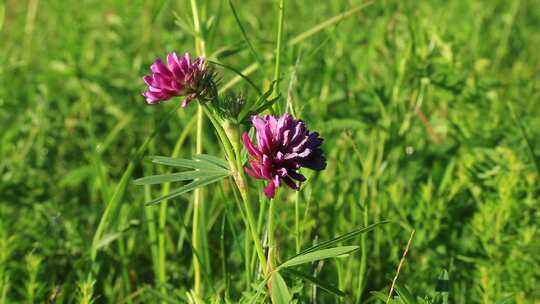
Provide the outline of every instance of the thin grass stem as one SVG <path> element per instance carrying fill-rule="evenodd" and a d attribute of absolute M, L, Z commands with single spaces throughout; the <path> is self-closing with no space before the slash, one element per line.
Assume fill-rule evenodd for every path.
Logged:
<path fill-rule="evenodd" d="M 279 0 L 278 9 L 279 10 L 278 14 L 277 37 L 275 53 L 274 77 L 275 84 L 272 98 L 278 96 L 279 92 L 280 71 L 281 63 L 282 39 L 283 34 L 284 20 L 284 0 Z"/>
<path fill-rule="evenodd" d="M 200 237 L 205 233 L 205 225 L 199 225 L 199 221 L 201 216 L 201 212 L 200 208 L 203 197 L 202 188 L 198 188 L 194 190 L 193 202 L 194 206 L 193 210 L 192 239 L 194 251 L 198 252 L 205 256 L 202 250 Z M 197 0 L 191 0 L 192 16 L 193 16 L 194 28 L 196 34 L 195 39 L 196 48 L 199 55 L 204 56 L 206 55 L 205 45 L 205 41 L 201 34 L 201 29 L 197 4 Z M 202 154 L 203 150 L 202 139 L 203 141 L 203 124 L 204 118 L 202 105 L 199 104 L 197 111 L 197 124 L 196 147 L 196 154 Z M 193 257 L 194 277 L 194 292 L 197 297 L 203 298 L 201 282 L 201 267 L 200 260 L 195 256 Z"/>

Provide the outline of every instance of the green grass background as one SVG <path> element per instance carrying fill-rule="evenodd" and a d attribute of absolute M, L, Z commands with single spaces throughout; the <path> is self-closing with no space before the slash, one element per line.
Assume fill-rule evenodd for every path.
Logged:
<path fill-rule="evenodd" d="M 300 117 L 322 134 L 329 167 L 319 174 L 312 174 L 298 197 L 290 190 L 281 190 L 276 200 L 278 235 L 282 260 L 295 254 L 294 200 L 299 199 L 302 248 L 363 226 L 366 207 L 370 223 L 385 219 L 393 220 L 366 235 L 367 284 L 361 301 L 367 301 L 375 290 L 386 295 L 412 228 L 417 232 L 397 283 L 405 286 L 419 299 L 433 294 L 442 271 L 450 272 L 450 303 L 538 303 L 540 299 L 540 214 L 539 203 L 540 143 L 540 4 L 535 0 L 511 1 L 378 1 L 292 45 L 285 43 L 282 53 L 281 107 L 290 101 Z M 159 207 L 143 206 L 148 197 L 157 197 L 162 189 L 129 185 L 108 233 L 124 232 L 101 251 L 95 264 L 90 265 L 89 252 L 93 236 L 105 206 L 134 152 L 178 101 L 148 107 L 140 94 L 145 89 L 141 79 L 154 59 L 172 51 L 195 52 L 191 9 L 188 1 L 130 1 L 0 0 L 0 303 L 45 303 L 55 299 L 59 303 L 78 303 L 91 297 L 98 303 L 153 303 L 159 300 L 184 302 L 192 284 L 192 264 L 189 244 L 191 193 L 169 203 L 165 227 L 167 287 L 155 285 L 145 207 L 157 217 Z M 207 235 L 204 283 L 210 301 L 230 295 L 233 304 L 247 285 L 243 280 L 242 245 L 245 238 L 243 224 L 236 214 L 235 229 L 222 229 L 222 216 L 237 213 L 230 185 L 210 186 L 203 199 Z M 226 1 L 199 1 L 208 56 L 240 70 L 256 62 Z M 260 86 L 268 86 L 273 76 L 277 1 L 234 1 L 239 17 L 262 65 L 249 76 Z M 357 297 L 361 253 L 304 268 L 349 294 L 343 299 L 319 290 L 315 300 L 309 284 L 286 276 L 300 303 L 354 303 Z M 362 3 L 358 1 L 303 1 L 285 1 L 284 41 L 290 41 L 307 30 Z M 189 131 L 179 155 L 188 158 L 195 150 L 194 105 L 180 112 L 151 143 L 145 154 L 170 155 L 182 130 Z M 204 125 L 204 152 L 220 156 L 220 148 L 208 123 Z M 164 169 L 142 161 L 135 164 L 134 177 L 158 173 Z M 225 84 L 236 75 L 227 70 L 219 70 Z M 242 81 L 233 88 L 253 97 Z M 93 286 L 87 279 L 90 272 L 96 273 Z"/>

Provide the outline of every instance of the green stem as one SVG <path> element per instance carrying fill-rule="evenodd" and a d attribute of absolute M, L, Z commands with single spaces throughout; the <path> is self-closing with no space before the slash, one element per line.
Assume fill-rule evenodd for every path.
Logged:
<path fill-rule="evenodd" d="M 133 303 L 129 298 L 130 290 L 130 283 L 128 269 L 129 258 L 127 257 L 126 246 L 124 238 L 120 237 L 118 243 L 118 248 L 119 254 L 121 258 L 122 270 L 122 279 L 124 286 L 124 291 L 125 293 L 123 297 L 126 299 L 126 303 Z M 120 210 L 119 223 L 118 225 L 121 229 L 125 224 L 125 219 L 128 217 L 124 215 L 125 209 L 121 207 Z"/>
<path fill-rule="evenodd" d="M 300 252 L 301 243 L 300 238 L 300 229 L 299 220 L 300 222 L 299 215 L 299 191 L 297 191 L 295 195 L 295 244 L 296 254 L 299 254 Z"/>
<path fill-rule="evenodd" d="M 166 224 L 168 209 L 168 203 L 166 200 L 161 202 L 159 212 L 158 232 L 157 243 L 157 280 L 160 292 L 165 293 L 167 292 L 166 285 L 166 248 L 165 244 L 166 240 Z M 171 157 L 176 158 L 179 156 L 182 146 L 192 129 L 195 121 L 193 117 L 183 129 L 176 142 L 172 154 L 171 152 Z M 165 183 L 162 188 L 162 194 L 165 195 L 170 192 L 170 183 Z M 146 209 L 150 209 L 152 207 L 146 207 Z"/>
<path fill-rule="evenodd" d="M 200 205 L 202 196 L 202 192 L 200 188 L 199 188 L 194 191 L 193 223 L 192 230 L 192 239 L 193 247 L 194 251 L 200 255 L 202 254 L 200 238 L 205 229 L 204 225 L 200 226 L 199 225 L 201 214 Z M 196 295 L 202 298 L 201 273 L 201 265 L 198 257 L 194 253 L 193 257 L 194 275 L 194 290 Z M 196 148 L 196 153 L 201 155 L 202 151 L 203 109 L 202 106 L 199 105 L 197 112 L 197 125 Z"/>
<path fill-rule="evenodd" d="M 158 232 L 158 270 L 159 268 L 158 275 L 159 288 L 161 292 L 166 292 L 166 266 L 165 268 L 166 260 L 166 254 L 165 241 L 166 237 L 165 232 L 168 205 L 167 201 L 163 201 L 160 205 L 159 213 Z M 162 187 L 162 193 L 168 193 L 170 188 L 171 187 L 167 184 Z"/>
<path fill-rule="evenodd" d="M 376 154 L 376 145 L 375 141 L 376 137 L 376 133 L 372 133 L 370 144 L 370 148 L 368 151 L 366 160 L 363 163 L 362 169 L 363 181 L 360 192 L 360 199 L 363 208 L 362 219 L 364 227 L 367 227 L 369 223 L 369 204 L 368 199 L 369 189 L 367 181 L 372 179 L 370 177 L 372 173 Z M 367 262 L 367 235 L 362 233 L 361 240 L 361 247 L 362 249 L 361 254 L 358 285 L 357 290 L 357 298 L 356 303 L 361 303 L 364 290 L 366 284 Z"/>
<path fill-rule="evenodd" d="M 256 250 L 261 264 L 261 268 L 262 268 L 265 275 L 267 274 L 267 261 L 262 247 L 262 243 L 257 232 L 255 221 L 253 215 L 253 211 L 249 199 L 249 195 L 246 186 L 246 181 L 245 176 L 242 169 L 237 170 L 237 180 L 236 182 L 244 203 L 244 207 L 246 211 L 246 215 L 248 222 L 250 232 L 255 245 Z M 242 168 L 241 163 L 239 168 Z"/>
<path fill-rule="evenodd" d="M 202 198 L 202 190 L 199 188 L 194 191 L 193 225 L 192 236 L 193 250 L 200 254 L 205 254 L 201 249 L 200 238 L 205 232 L 206 226 L 204 225 L 199 226 L 199 221 L 201 214 L 200 206 Z M 191 4 L 194 26 L 194 28 L 196 35 L 195 41 L 197 52 L 200 56 L 205 56 L 205 42 L 201 35 L 201 30 L 198 11 L 197 2 L 196 0 L 191 0 Z M 202 145 L 203 123 L 204 116 L 203 115 L 203 106 L 199 103 L 197 114 L 197 126 L 196 149 L 196 154 L 201 154 L 203 150 Z M 193 254 L 194 276 L 194 291 L 196 296 L 203 299 L 201 281 L 201 267 L 199 259 Z"/>
<path fill-rule="evenodd" d="M 361 303 L 362 297 L 363 292 L 365 287 L 365 282 L 367 266 L 367 243 L 366 234 L 364 233 L 361 237 L 361 244 L 362 252 L 361 250 L 360 271 L 360 275 L 358 287 L 358 296 L 357 303 Z M 368 219 L 368 209 L 367 202 L 364 203 L 363 217 L 363 221 L 364 227 L 367 227 L 369 222 Z"/>
<path fill-rule="evenodd" d="M 204 39 L 201 38 L 201 34 L 199 17 L 198 12 L 197 1 L 195 0 L 191 0 L 192 16 L 193 14 L 194 29 L 196 34 L 195 38 L 196 42 L 196 47 L 197 53 L 203 56 L 205 56 L 205 43 Z"/>
<path fill-rule="evenodd" d="M 213 125 L 219 138 L 222 143 L 226 157 L 229 163 L 232 173 L 235 182 L 243 202 L 247 224 L 264 274 L 266 274 L 266 259 L 260 238 L 257 231 L 249 197 L 246 180 L 243 168 L 240 145 L 240 126 L 232 124 L 228 122 L 222 124 L 212 111 L 207 106 L 203 106 L 207 116 Z"/>
<path fill-rule="evenodd" d="M 275 87 L 274 85 L 273 97 L 277 96 L 279 92 L 280 67 L 281 50 L 282 38 L 283 34 L 284 14 L 284 0 L 279 0 L 279 11 L 277 31 L 277 36 L 276 49 L 275 51 L 276 55 L 275 60 L 274 75 Z"/>
<path fill-rule="evenodd" d="M 231 143 L 235 157 L 236 165 L 234 169 L 234 177 L 243 202 L 249 228 L 263 272 L 266 276 L 267 270 L 267 262 L 260 238 L 257 232 L 257 227 L 255 223 L 253 212 L 249 198 L 246 179 L 243 168 L 240 144 L 240 136 L 239 134 L 240 130 L 238 125 L 232 125 L 226 122 L 225 127 L 225 132 Z"/>
<path fill-rule="evenodd" d="M 275 206 L 274 199 L 270 199 L 269 209 L 268 214 L 268 249 L 268 270 L 270 273 L 273 269 L 275 260 L 274 257 L 274 253 L 276 249 L 275 236 L 274 210 L 275 209 L 274 204 Z"/>
<path fill-rule="evenodd" d="M 264 198 L 261 199 L 261 193 L 259 196 L 259 213 L 257 219 L 257 234 L 260 235 L 265 235 L 262 233 L 264 233 L 263 227 L 266 219 L 265 215 L 267 211 L 267 202 L 268 200 Z M 255 261 L 255 256 L 256 252 L 254 250 L 252 259 Z M 253 270 L 256 266 L 252 263 L 251 267 L 252 267 Z M 263 242 L 263 246 L 264 248 L 264 244 Z M 265 230 L 267 227 L 264 228 Z"/>
<path fill-rule="evenodd" d="M 155 218 L 154 209 L 152 208 L 145 207 L 144 210 L 146 220 L 148 227 L 148 232 L 149 242 L 151 250 L 152 261 L 154 274 L 156 283 L 156 285 L 159 285 L 159 276 L 160 270 L 158 260 L 158 254 L 159 250 L 157 246 L 157 236 L 155 222 Z M 149 185 L 144 185 L 144 193 L 145 201 L 151 201 L 151 193 Z"/>

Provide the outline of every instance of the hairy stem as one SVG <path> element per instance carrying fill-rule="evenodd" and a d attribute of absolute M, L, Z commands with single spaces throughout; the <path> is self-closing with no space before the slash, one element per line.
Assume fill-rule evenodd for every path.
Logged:
<path fill-rule="evenodd" d="M 243 169 L 240 144 L 239 125 L 226 125 L 227 129 L 226 132 L 229 139 L 231 139 L 231 143 L 233 148 L 236 161 L 234 176 L 237 186 L 243 200 L 247 220 L 249 228 L 261 266 L 265 275 L 267 271 L 267 261 L 264 252 L 261 240 L 257 232 L 257 227 L 255 223 L 253 212 L 250 202 L 246 179 Z"/>
<path fill-rule="evenodd" d="M 193 250 L 200 255 L 203 253 L 201 245 L 201 237 L 205 231 L 205 225 L 198 226 L 201 214 L 202 189 L 198 188 L 194 192 L 194 199 L 192 236 Z M 201 35 L 201 31 L 198 11 L 197 2 L 196 0 L 191 0 L 191 5 L 194 25 L 194 29 L 197 35 L 196 36 L 195 41 L 197 52 L 200 56 L 205 56 L 205 42 Z M 194 276 L 194 291 L 197 297 L 202 298 L 201 273 L 201 265 L 199 259 L 194 252 L 193 256 Z M 197 112 L 197 125 L 196 148 L 196 153 L 200 155 L 203 151 L 202 141 L 203 131 L 203 119 L 204 119 L 202 106 L 199 104 Z"/>

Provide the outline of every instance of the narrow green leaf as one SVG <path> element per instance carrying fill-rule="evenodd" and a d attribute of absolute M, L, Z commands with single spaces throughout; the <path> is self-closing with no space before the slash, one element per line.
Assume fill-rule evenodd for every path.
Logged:
<path fill-rule="evenodd" d="M 323 22 L 322 22 L 298 35 L 289 40 L 287 44 L 288 46 L 292 46 L 297 44 L 303 41 L 330 26 L 334 25 L 346 18 L 351 16 L 373 3 L 373 1 L 370 1 L 358 6 L 352 8 L 340 14 L 330 18 Z"/>
<path fill-rule="evenodd" d="M 293 258 L 285 262 L 278 267 L 282 268 L 290 267 L 294 266 L 324 259 L 331 258 L 347 254 L 357 250 L 360 246 L 341 246 L 339 247 L 329 248 L 311 252 L 300 255 Z"/>
<path fill-rule="evenodd" d="M 107 135 L 104 140 L 100 143 L 99 144 L 97 148 L 100 154 L 107 150 L 110 145 L 114 142 L 121 133 L 122 130 L 127 127 L 132 120 L 133 116 L 131 115 L 125 115 L 127 116 L 122 116 L 122 117 L 115 126 Z"/>
<path fill-rule="evenodd" d="M 273 80 L 268 87 L 267 91 L 266 91 L 260 95 L 258 99 L 255 101 L 254 105 L 261 105 L 268 101 L 270 97 L 274 91 L 277 84 L 278 83 L 274 80 Z"/>
<path fill-rule="evenodd" d="M 385 220 L 370 225 L 366 227 L 357 229 L 342 235 L 330 240 L 322 242 L 300 252 L 297 256 L 325 248 L 327 248 L 335 244 L 355 238 L 357 235 L 371 231 L 376 227 L 382 224 L 389 223 L 391 221 Z"/>
<path fill-rule="evenodd" d="M 369 293 L 373 294 L 372 295 L 372 298 L 381 301 L 381 303 L 386 303 L 387 297 L 387 295 L 380 292 L 373 291 Z"/>
<path fill-rule="evenodd" d="M 5 5 L 2 1 L 2 3 L 0 3 L 0 31 L 2 28 L 4 23 L 5 15 Z"/>
<path fill-rule="evenodd" d="M 98 250 L 106 246 L 115 240 L 119 238 L 122 234 L 123 233 L 117 232 L 115 233 L 113 233 L 105 234 L 102 239 L 100 239 L 96 246 L 97 251 Z"/>
<path fill-rule="evenodd" d="M 224 159 L 214 156 L 206 154 L 198 154 L 193 156 L 194 159 L 202 161 L 206 161 L 214 164 L 223 168 L 223 169 L 230 170 L 228 162 Z"/>
<path fill-rule="evenodd" d="M 222 60 L 235 55 L 239 53 L 245 49 L 246 48 L 242 46 L 232 45 L 234 46 L 227 45 L 226 46 L 220 47 L 215 50 L 208 58 L 214 58 L 219 60 L 222 61 Z"/>
<path fill-rule="evenodd" d="M 248 82 L 258 93 L 260 96 L 262 93 L 262 92 L 258 86 L 250 79 L 240 71 L 232 67 L 216 61 L 208 60 L 208 62 L 222 67 L 231 71 L 238 75 L 237 76 L 242 78 Z"/>
<path fill-rule="evenodd" d="M 540 158 L 536 155 L 533 142 L 528 134 L 526 129 L 524 125 L 520 119 L 518 119 L 515 113 L 511 104 L 508 104 L 514 121 L 517 125 L 523 138 L 527 145 L 531 158 L 532 161 L 535 166 L 538 175 L 540 175 Z"/>
<path fill-rule="evenodd" d="M 276 97 L 270 100 L 266 100 L 263 104 L 254 110 L 253 111 L 254 114 L 258 114 L 271 107 L 281 96 L 279 93 Z"/>
<path fill-rule="evenodd" d="M 159 299 L 159 301 L 168 303 L 175 304 L 182 303 L 182 302 L 172 297 L 161 292 L 156 289 L 152 288 L 147 288 L 147 293 L 151 294 L 154 298 L 155 297 Z"/>
<path fill-rule="evenodd" d="M 261 94 L 257 100 L 253 102 L 248 101 L 247 105 L 244 108 L 238 116 L 239 121 L 244 121 L 245 118 L 251 114 L 257 114 L 261 112 L 260 109 L 264 107 L 271 107 L 280 96 L 278 96 L 270 100 L 267 99 L 271 96 L 272 92 L 273 93 L 276 82 L 272 81 L 267 91 Z"/>
<path fill-rule="evenodd" d="M 292 298 L 289 289 L 281 275 L 276 270 L 271 276 L 271 281 L 272 287 L 271 294 L 272 304 L 289 304 Z"/>
<path fill-rule="evenodd" d="M 261 65 L 261 61 L 259 57 L 247 35 L 247 33 L 240 20 L 236 10 L 233 4 L 232 0 L 229 0 L 228 2 L 234 17 L 240 29 L 245 42 L 248 46 L 250 51 L 256 62 L 260 63 Z"/>
<path fill-rule="evenodd" d="M 213 171 L 202 170 L 198 171 L 191 171 L 175 173 L 149 176 L 140 178 L 132 182 L 137 185 L 158 184 L 170 182 L 176 182 L 180 181 L 193 180 L 199 178 L 206 178 L 222 176 L 225 175 L 220 171 Z"/>
<path fill-rule="evenodd" d="M 125 194 L 127 186 L 134 170 L 136 164 L 142 157 L 144 152 L 153 138 L 166 126 L 169 119 L 176 114 L 177 108 L 176 108 L 168 114 L 155 129 L 150 136 L 149 135 L 140 147 L 137 150 L 134 156 L 130 161 L 114 191 L 103 213 L 93 237 L 90 251 L 91 261 L 95 261 L 96 259 L 98 250 L 97 245 L 101 239 L 108 225 L 110 225 L 111 220 L 118 211 L 121 202 Z"/>
<path fill-rule="evenodd" d="M 86 165 L 88 166 L 83 166 L 70 171 L 60 180 L 59 185 L 61 187 L 69 187 L 73 186 L 80 185 L 84 180 L 89 178 L 93 172 L 93 169 L 91 165 Z"/>
<path fill-rule="evenodd" d="M 226 171 L 221 167 L 217 165 L 207 161 L 196 160 L 192 160 L 180 158 L 174 158 L 162 156 L 151 156 L 150 159 L 155 163 L 170 166 L 186 168 L 205 170 L 209 170 Z"/>
<path fill-rule="evenodd" d="M 404 286 L 402 286 L 396 285 L 395 288 L 396 291 L 399 296 L 401 301 L 406 304 L 415 304 L 416 302 L 414 299 L 414 298 L 408 289 Z"/>
<path fill-rule="evenodd" d="M 320 23 L 287 41 L 286 46 L 291 47 L 301 42 L 323 30 L 343 20 L 348 17 L 352 16 L 359 11 L 364 8 L 372 4 L 374 2 L 372 1 L 350 9 L 336 16 L 332 17 L 321 23 Z M 240 72 L 243 76 L 237 76 L 232 79 L 228 82 L 221 86 L 219 93 L 223 93 L 232 87 L 237 83 L 243 78 L 257 70 L 261 66 L 258 62 L 254 62 L 245 68 Z M 270 60 L 272 57 L 271 53 L 264 56 L 264 60 Z"/>
<path fill-rule="evenodd" d="M 500 300 L 498 300 L 493 304 L 508 304 L 513 302 L 512 300 L 514 299 L 515 295 L 510 295 Z"/>
<path fill-rule="evenodd" d="M 442 304 L 448 304 L 449 302 L 449 290 L 450 280 L 448 271 L 444 268 L 443 270 L 437 281 L 436 290 L 437 296 L 441 296 L 439 297 L 442 298 Z"/>
<path fill-rule="evenodd" d="M 340 290 L 336 287 L 329 284 L 321 280 L 306 273 L 299 271 L 291 269 L 284 269 L 286 272 L 298 277 L 304 279 L 326 291 L 338 296 L 344 297 L 346 296 L 345 292 L 344 292 Z"/>
<path fill-rule="evenodd" d="M 229 81 L 221 86 L 218 92 L 220 94 L 222 94 L 227 91 L 243 79 L 243 77 L 239 75 L 238 75 L 234 77 Z M 259 64 L 255 62 L 250 65 L 239 72 L 243 75 L 248 75 L 252 73 L 257 70 L 260 66 Z"/>
<path fill-rule="evenodd" d="M 175 190 L 164 196 L 158 198 L 146 203 L 146 205 L 150 205 L 158 203 L 164 200 L 169 200 L 183 194 L 191 191 L 198 188 L 218 181 L 229 175 L 224 174 L 216 177 L 212 177 L 197 179 L 190 183 Z"/>
<path fill-rule="evenodd" d="M 247 299 L 248 302 L 246 303 L 252 304 L 257 303 L 258 298 L 265 292 L 266 288 L 267 279 L 266 279 L 262 281 L 256 286 L 255 287 L 256 292 Z M 251 285 L 254 286 L 255 284 Z"/>

